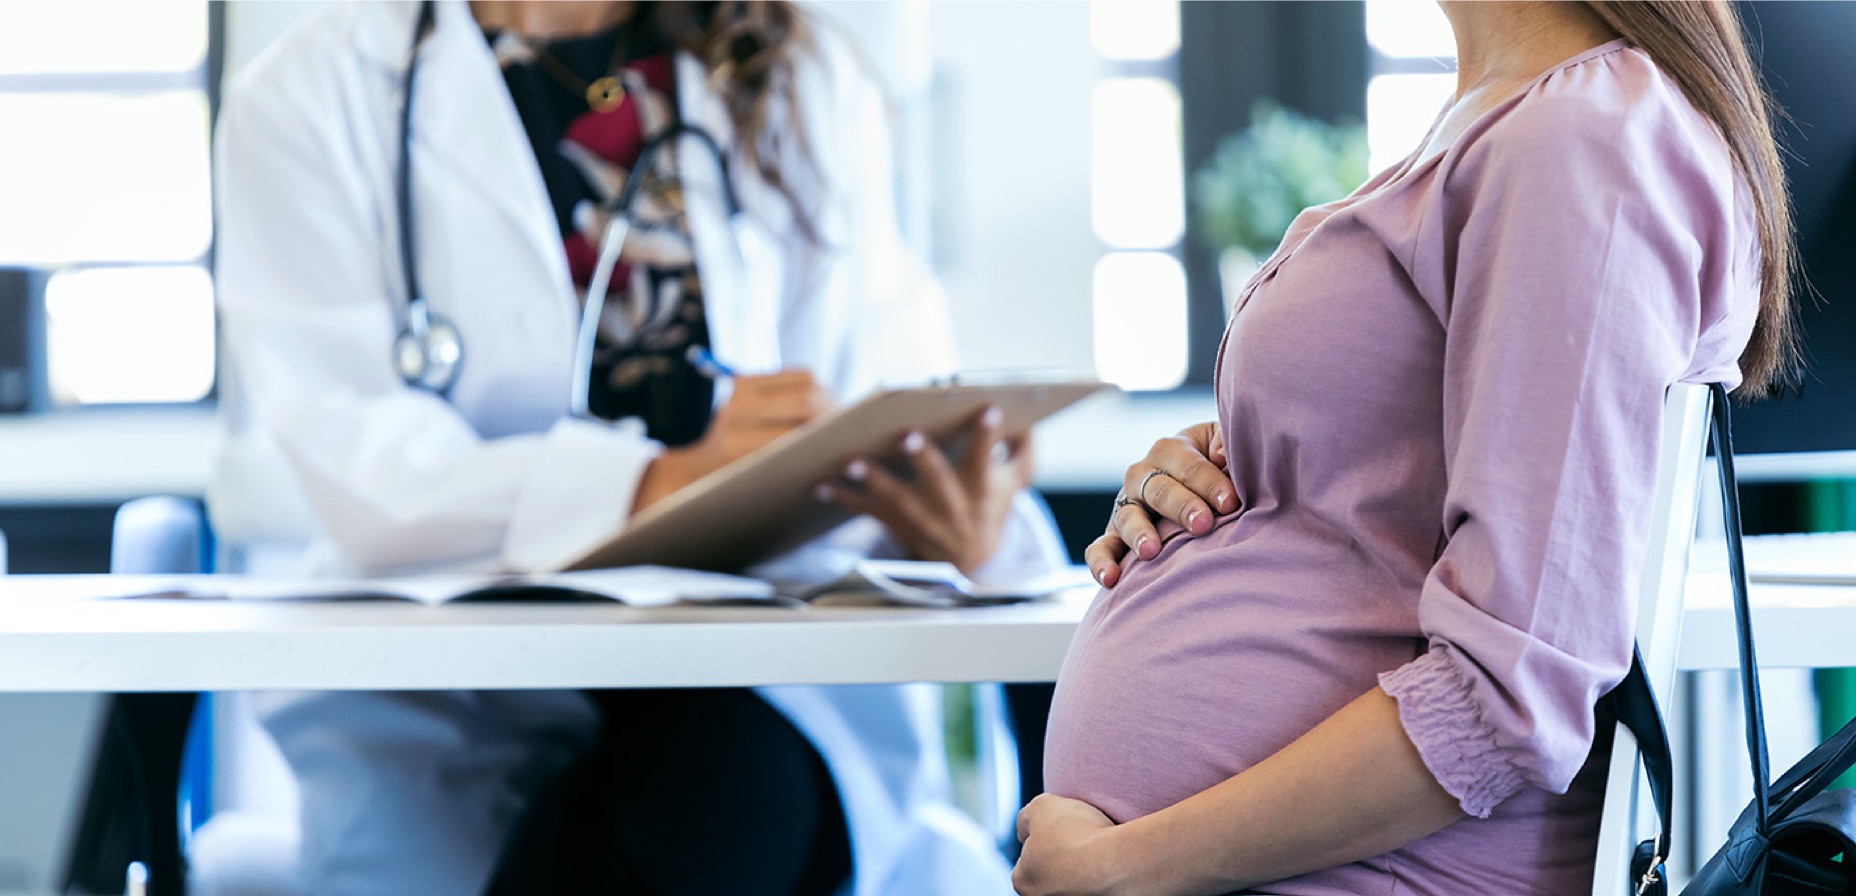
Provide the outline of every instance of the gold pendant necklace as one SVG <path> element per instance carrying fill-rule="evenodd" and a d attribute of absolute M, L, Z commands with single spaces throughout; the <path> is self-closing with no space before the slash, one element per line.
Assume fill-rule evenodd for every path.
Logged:
<path fill-rule="evenodd" d="M 586 87 L 585 94 L 586 101 L 592 110 L 599 113 L 607 112 L 619 106 L 624 100 L 626 92 L 618 77 L 614 75 L 608 75 L 594 81 Z"/>
<path fill-rule="evenodd" d="M 584 98 L 590 109 L 597 113 L 606 113 L 620 106 L 626 98 L 626 90 L 619 76 L 628 44 L 622 31 L 615 39 L 613 54 L 605 75 L 589 83 L 578 76 L 541 44 L 522 41 L 541 68 L 561 86 Z"/>

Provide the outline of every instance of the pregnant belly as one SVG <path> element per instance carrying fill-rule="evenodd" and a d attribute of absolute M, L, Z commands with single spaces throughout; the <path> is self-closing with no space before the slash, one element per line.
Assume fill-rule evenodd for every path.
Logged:
<path fill-rule="evenodd" d="M 1408 662 L 1418 653 L 1415 591 L 1405 600 L 1382 572 L 1356 554 L 1306 539 L 1275 538 L 1227 524 L 1202 537 L 1176 536 L 1153 561 L 1133 563 L 1115 589 L 1102 591 L 1086 615 L 1059 675 L 1047 739 L 1044 779 L 1050 792 L 1092 803 L 1120 823 L 1156 811 L 1232 777 L 1276 752 L 1376 684 L 1377 674 Z"/>

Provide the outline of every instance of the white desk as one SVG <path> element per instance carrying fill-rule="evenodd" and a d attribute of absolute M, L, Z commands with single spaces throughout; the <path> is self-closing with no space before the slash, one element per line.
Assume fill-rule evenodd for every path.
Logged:
<path fill-rule="evenodd" d="M 1856 666 L 1856 585 L 1780 584 L 1759 581 L 1760 573 L 1836 576 L 1848 581 L 1856 568 L 1856 532 L 1751 537 L 1746 542 L 1754 611 L 1753 628 L 1761 667 L 1830 668 Z M 1697 542 L 1690 556 L 1691 571 L 1685 593 L 1685 615 L 1677 664 L 1684 670 L 1737 669 L 1737 653 L 1731 591 L 1724 539 L 1708 538 Z"/>
<path fill-rule="evenodd" d="M 1856 666 L 1856 586 L 1782 585 L 1755 582 L 1751 586 L 1755 647 L 1761 668 L 1835 668 Z M 1698 574 L 1690 577 L 1677 667 L 1685 671 L 1738 668 L 1737 643 L 1729 582 L 1721 574 Z"/>
<path fill-rule="evenodd" d="M 77 595 L 142 590 L 103 577 L 19 577 L 0 579 L 0 691 L 191 691 L 267 689 L 446 689 L 725 686 L 770 684 L 1053 680 L 1090 593 L 1028 605 L 969 609 L 682 607 L 641 609 L 612 604 L 467 604 L 436 607 L 390 602 L 321 603 L 272 601 L 94 600 Z"/>
<path fill-rule="evenodd" d="M 1086 589 L 1050 603 L 954 610 L 699 607 L 641 609 L 605 604 L 539 605 L 482 604 L 436 607 L 384 602 L 353 603 L 91 600 L 76 595 L 134 590 L 118 579 L 23 576 L 0 580 L 0 691 L 184 691 L 270 689 L 382 689 L 651 687 L 926 681 L 1053 681 L 1090 595 Z M 1770 667 L 1856 667 L 1856 587 L 1755 585 L 1756 625 L 1761 664 Z M 1717 573 L 1692 576 L 1679 665 L 1686 670 L 1733 668 L 1736 661 L 1732 614 L 1724 580 Z"/>

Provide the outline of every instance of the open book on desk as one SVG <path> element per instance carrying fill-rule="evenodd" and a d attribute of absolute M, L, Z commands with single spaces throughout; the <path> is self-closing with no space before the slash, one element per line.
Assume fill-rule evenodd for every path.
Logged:
<path fill-rule="evenodd" d="M 1033 577 L 976 586 L 948 563 L 869 560 L 828 581 L 786 585 L 742 576 L 658 566 L 639 566 L 554 573 L 510 574 L 440 574 L 368 578 L 274 579 L 237 576 L 139 577 L 120 580 L 121 589 L 106 595 L 120 598 L 314 602 L 398 601 L 434 606 L 470 602 L 613 603 L 637 607 L 681 605 L 887 605 L 921 607 L 950 607 L 1004 604 L 1047 597 L 1093 583 L 1082 566 Z"/>
<path fill-rule="evenodd" d="M 890 605 L 935 608 L 1006 605 L 1047 598 L 1076 589 L 1096 586 L 1086 566 L 1072 566 L 1030 577 L 983 583 L 971 582 L 952 563 L 898 560 L 862 560 L 842 576 L 818 584 L 780 587 L 780 596 L 812 605 Z"/>
<path fill-rule="evenodd" d="M 685 603 L 774 603 L 778 601 L 773 584 L 747 577 L 656 566 L 637 566 L 621 568 L 534 574 L 444 574 L 347 579 L 310 579 L 282 580 L 228 576 L 195 578 L 187 588 L 163 594 L 140 595 L 242 600 L 309 601 L 409 601 L 428 605 L 494 601 L 574 602 L 614 602 L 630 606 L 649 607 Z"/>
<path fill-rule="evenodd" d="M 1087 569 L 1076 567 L 1021 580 L 976 586 L 949 564 L 906 561 L 863 561 L 844 575 L 822 583 L 776 585 L 763 579 L 657 566 L 641 566 L 557 573 L 494 575 L 451 574 L 349 579 L 268 579 L 233 576 L 189 577 L 161 589 L 135 588 L 123 592 L 125 597 L 301 602 L 402 601 L 432 606 L 470 602 L 614 603 L 637 607 L 681 605 L 886 605 L 937 608 L 1015 603 L 1049 596 L 1089 584 Z"/>

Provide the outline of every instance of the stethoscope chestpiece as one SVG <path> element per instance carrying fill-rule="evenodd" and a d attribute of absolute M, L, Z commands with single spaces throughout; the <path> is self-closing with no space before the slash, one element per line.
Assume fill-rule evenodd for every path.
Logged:
<path fill-rule="evenodd" d="M 395 338 L 393 352 L 395 366 L 401 378 L 407 385 L 445 396 L 455 384 L 461 369 L 463 346 L 459 331 L 447 318 L 429 311 L 422 299 L 409 304 L 408 322 Z"/>

